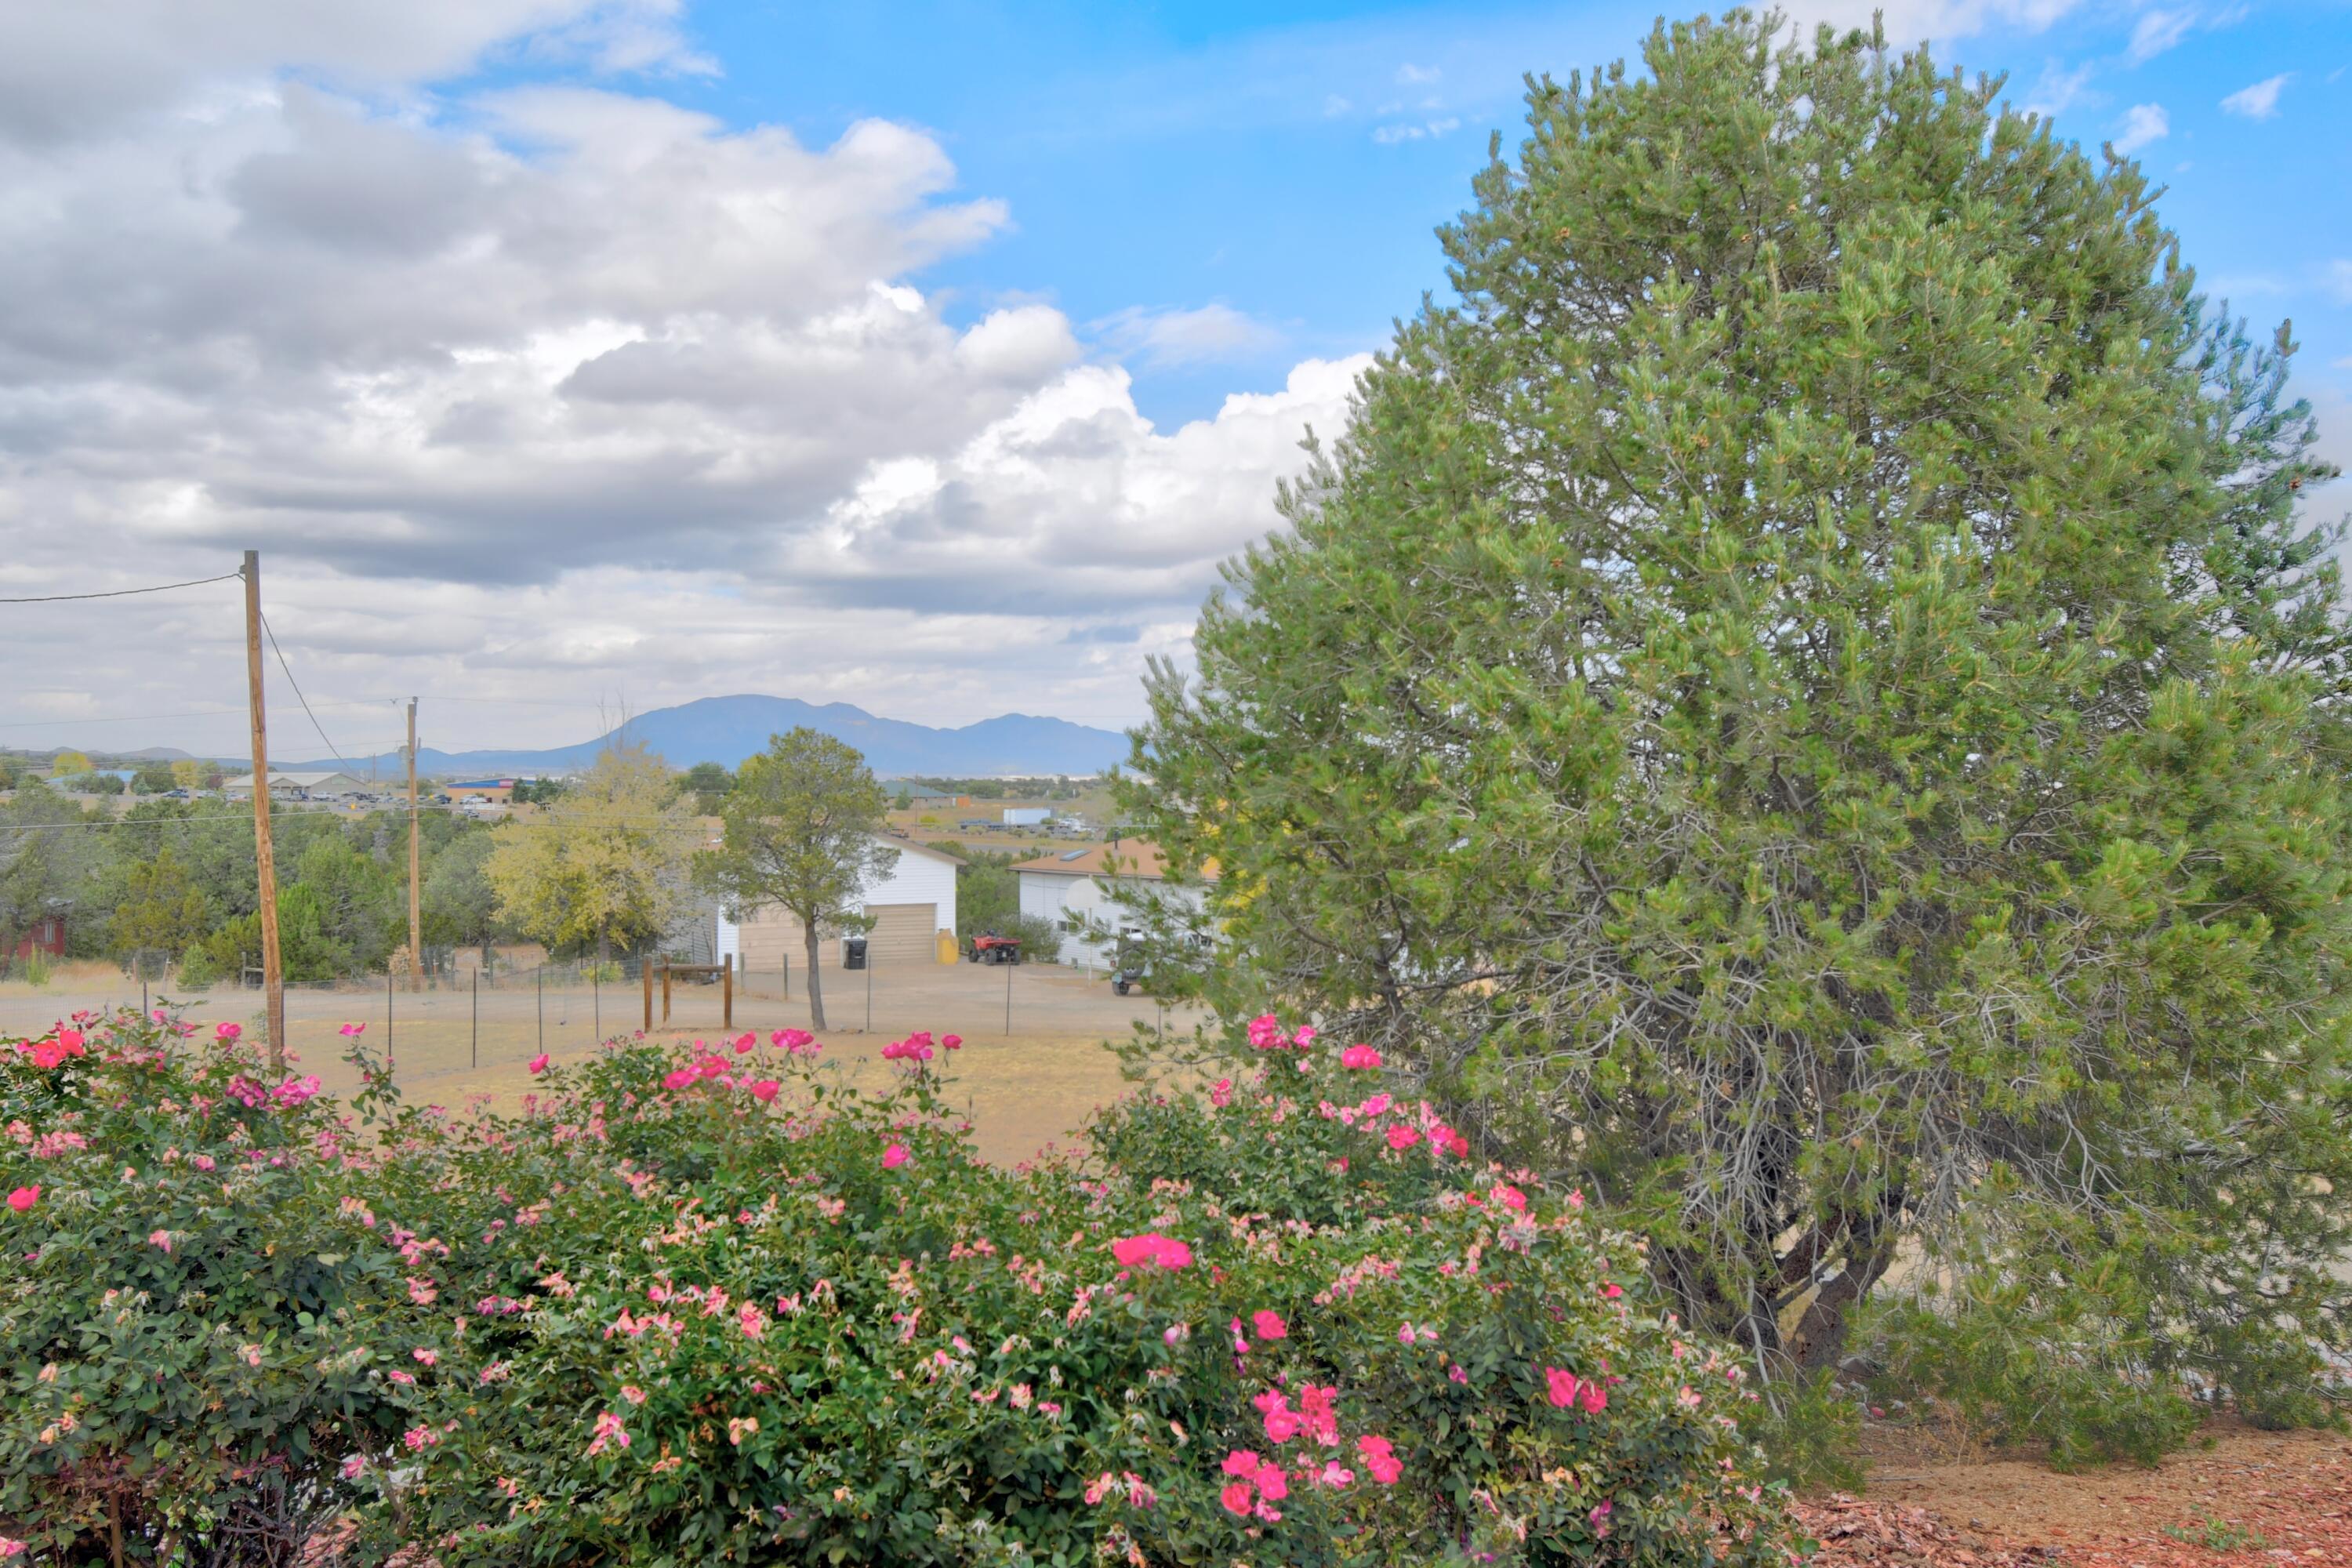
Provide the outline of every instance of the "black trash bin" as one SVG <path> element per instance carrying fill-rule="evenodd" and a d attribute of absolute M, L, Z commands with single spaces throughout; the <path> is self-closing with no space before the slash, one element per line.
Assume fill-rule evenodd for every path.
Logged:
<path fill-rule="evenodd" d="M 850 936 L 845 940 L 845 969 L 854 971 L 866 969 L 867 965 L 867 939 L 863 936 Z"/>

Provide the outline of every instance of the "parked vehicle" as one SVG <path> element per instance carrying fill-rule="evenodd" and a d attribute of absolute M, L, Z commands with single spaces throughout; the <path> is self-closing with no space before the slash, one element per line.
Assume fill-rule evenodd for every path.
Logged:
<path fill-rule="evenodd" d="M 1124 997 L 1143 985 L 1150 974 L 1148 957 L 1141 944 L 1141 933 L 1132 929 L 1121 931 L 1119 945 L 1110 978 L 1111 987 L 1115 995 Z"/>
<path fill-rule="evenodd" d="M 973 936 L 967 944 L 964 955 L 967 962 L 995 964 L 1018 964 L 1021 961 L 1021 939 L 1014 937 L 1003 936 L 992 931 L 983 931 Z"/>
<path fill-rule="evenodd" d="M 1136 991 L 1146 989 L 1153 973 L 1151 957 L 1139 931 L 1129 929 L 1122 931 L 1110 978 L 1114 995 L 1126 996 Z M 1209 939 L 1198 932 L 1191 932 L 1177 939 L 1195 954 L 1205 951 Z"/>

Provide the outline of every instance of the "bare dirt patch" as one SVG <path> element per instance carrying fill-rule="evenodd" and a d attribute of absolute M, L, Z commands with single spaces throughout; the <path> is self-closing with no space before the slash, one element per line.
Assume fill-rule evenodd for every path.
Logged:
<path fill-rule="evenodd" d="M 1816 1562 L 1827 1568 L 2009 1568 L 2014 1564 L 2059 1563 L 2090 1568 L 2200 1568 L 2292 1563 L 2352 1565 L 2352 1436 L 2326 1432 L 2269 1433 L 2223 1422 L 2208 1429 L 2204 1443 L 2150 1469 L 2114 1468 L 2068 1475 L 2025 1459 L 1948 1460 L 1927 1440 L 1880 1429 L 1870 1439 L 1874 1464 L 1868 1498 L 1833 1497 L 1804 1504 L 1801 1521 L 1825 1546 Z"/>

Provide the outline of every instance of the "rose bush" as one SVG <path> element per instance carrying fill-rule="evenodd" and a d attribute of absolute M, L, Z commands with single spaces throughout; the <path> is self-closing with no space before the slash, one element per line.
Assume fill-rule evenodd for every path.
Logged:
<path fill-rule="evenodd" d="M 1737 1423 L 1748 1400 L 1738 1363 L 1656 1312 L 1633 1246 L 1522 1175 L 1482 1166 L 1424 1108 L 1385 1100 L 1376 1067 L 1266 1022 L 1266 1070 L 1204 1091 L 1129 1102 L 1100 1119 L 1087 1157 L 1003 1171 L 979 1163 L 943 1096 L 928 1036 L 891 1048 L 904 1076 L 887 1096 L 842 1093 L 804 1035 L 684 1049 L 620 1042 L 588 1065 L 538 1073 L 520 1115 L 469 1118 L 402 1110 L 361 1150 L 318 1103 L 263 1109 L 271 1149 L 307 1139 L 309 1158 L 281 1166 L 319 1189 L 289 1214 L 282 1251 L 308 1224 L 355 1279 L 309 1365 L 355 1354 L 347 1388 L 318 1373 L 304 1479 L 353 1561 L 419 1547 L 444 1563 L 781 1561 L 853 1564 L 1140 1562 L 1780 1563 L 1790 1543 Z M 47 1355 L 86 1377 L 83 1332 L 121 1267 L 88 1257 L 89 1289 L 59 1311 Z M 94 1135 L 85 1163 L 44 1166 L 40 1216 L 58 1188 L 93 1192 L 120 1174 Z M 90 1528 L 38 1481 L 12 1495 L 8 1513 L 48 1531 Z M 141 1068 L 226 1082 L 209 1047 Z M 187 1101 L 175 1089 L 147 1141 L 179 1142 Z M 55 1090 L 59 1074 L 26 1059 L 8 1071 Z M 142 1221 L 123 1211 L 113 1245 L 128 1249 Z M 247 1466 L 276 1453 L 267 1440 L 237 1450 Z M 208 1485 L 244 1486 L 225 1462 Z"/>
<path fill-rule="evenodd" d="M 42 1561 L 207 1561 L 286 1562 L 320 1522 L 364 1500 L 341 1474 L 345 1459 L 395 1437 L 404 1415 L 383 1373 L 404 1358 L 414 1329 L 397 1238 L 367 1218 L 373 1173 L 356 1155 L 341 1110 L 316 1096 L 316 1078 L 268 1074 L 230 1025 L 194 1050 L 173 1026 L 131 1011 L 110 1019 L 78 1018 L 37 1040 L 0 1045 L 0 1186 L 30 1196 L 0 1215 L 0 1360 L 8 1396 L 0 1416 L 0 1555 L 21 1541 Z"/>

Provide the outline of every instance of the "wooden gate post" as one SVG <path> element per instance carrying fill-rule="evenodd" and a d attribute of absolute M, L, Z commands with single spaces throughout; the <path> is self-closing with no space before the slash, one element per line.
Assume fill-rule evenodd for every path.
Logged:
<path fill-rule="evenodd" d="M 648 958 L 641 961 L 641 973 L 644 1002 L 643 1026 L 649 1033 L 653 1026 L 653 961 Z"/>
<path fill-rule="evenodd" d="M 666 959 L 662 964 L 662 1022 L 665 1026 L 668 1025 L 671 1014 L 672 984 L 672 972 L 669 964 Z"/>
<path fill-rule="evenodd" d="M 733 982 L 733 958 L 730 954 L 723 964 L 721 973 L 722 987 L 722 1027 L 730 1030 L 732 1026 Z"/>

